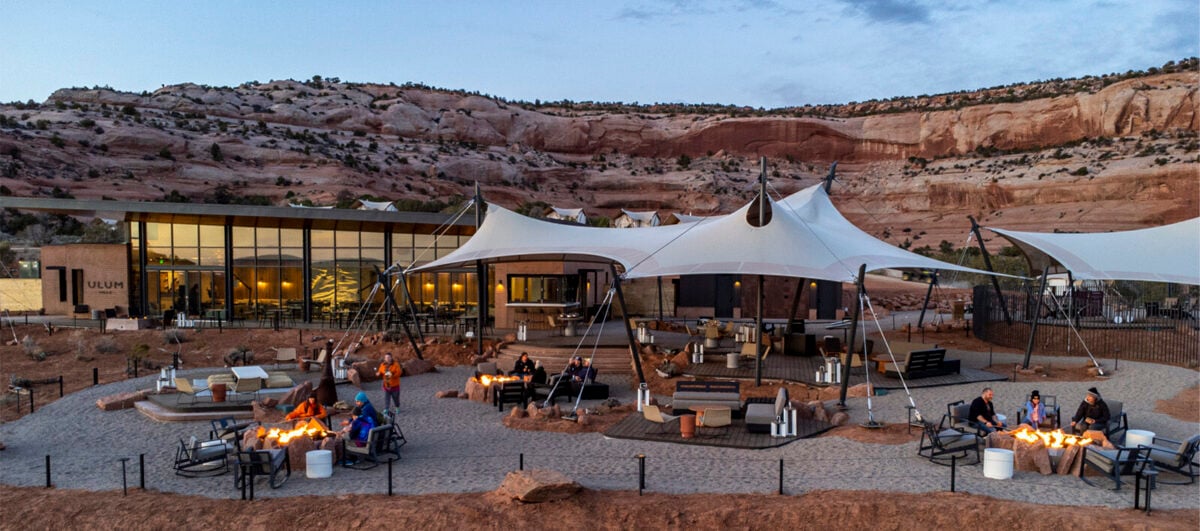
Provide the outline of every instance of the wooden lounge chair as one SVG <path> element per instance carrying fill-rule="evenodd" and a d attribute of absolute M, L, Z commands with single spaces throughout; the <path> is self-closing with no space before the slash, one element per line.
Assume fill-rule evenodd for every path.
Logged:
<path fill-rule="evenodd" d="M 667 433 L 666 428 L 667 423 L 678 419 L 678 416 L 663 414 L 657 406 L 653 405 L 643 405 L 643 416 L 645 420 L 655 423 L 659 425 L 659 430 L 652 432 L 645 433 Z"/>
<path fill-rule="evenodd" d="M 198 400 L 197 394 L 208 389 L 205 387 L 196 388 L 192 384 L 190 379 L 177 377 L 174 380 L 177 393 L 177 403 L 179 403 L 183 396 L 187 396 L 191 397 L 191 403 L 195 404 Z"/>

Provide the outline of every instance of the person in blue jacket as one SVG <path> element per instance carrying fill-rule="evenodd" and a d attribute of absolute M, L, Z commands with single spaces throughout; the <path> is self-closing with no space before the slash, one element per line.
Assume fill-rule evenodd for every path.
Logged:
<path fill-rule="evenodd" d="M 361 391 L 355 395 L 356 408 L 352 420 L 344 422 L 345 426 L 342 431 L 347 440 L 359 447 L 365 446 L 370 430 L 377 426 L 377 414 L 366 393 Z"/>

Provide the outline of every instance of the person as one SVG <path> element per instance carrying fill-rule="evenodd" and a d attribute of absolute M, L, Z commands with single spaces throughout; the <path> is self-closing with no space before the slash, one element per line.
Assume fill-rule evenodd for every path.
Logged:
<path fill-rule="evenodd" d="M 377 426 L 377 414 L 366 393 L 361 391 L 355 395 L 356 408 L 351 421 L 343 421 L 342 434 L 351 442 L 359 447 L 364 447 L 370 430 Z"/>
<path fill-rule="evenodd" d="M 547 383 L 547 374 L 540 360 L 535 362 L 535 366 L 531 381 L 535 384 L 543 385 Z"/>
<path fill-rule="evenodd" d="M 535 364 L 529 357 L 528 352 L 522 352 L 518 360 L 515 362 L 513 370 L 508 374 L 511 376 L 524 377 L 533 375 L 536 368 Z"/>
<path fill-rule="evenodd" d="M 1041 401 L 1039 390 L 1033 390 L 1030 395 L 1029 399 L 1025 405 L 1026 417 L 1027 422 L 1036 430 L 1043 424 L 1047 422 L 1046 414 L 1044 406 Z"/>
<path fill-rule="evenodd" d="M 395 361 L 391 353 L 385 353 L 383 360 L 377 370 L 377 375 L 382 378 L 382 388 L 384 392 L 385 400 L 385 409 L 393 405 L 398 412 L 399 406 L 400 378 L 402 374 L 402 369 L 398 362 Z"/>
<path fill-rule="evenodd" d="M 1004 427 L 1003 423 L 999 419 L 996 415 L 992 401 L 994 394 L 992 388 L 984 388 L 980 396 L 975 398 L 972 402 L 969 409 L 968 418 L 977 425 L 984 434 L 989 434 Z"/>
<path fill-rule="evenodd" d="M 305 402 L 303 402 L 286 415 L 285 419 L 289 421 L 295 420 L 304 421 L 311 419 L 324 420 L 327 416 L 327 409 L 317 401 L 316 393 L 314 392 L 309 394 Z"/>
<path fill-rule="evenodd" d="M 1106 403 L 1101 397 L 1096 387 L 1089 388 L 1084 400 L 1080 405 L 1072 419 L 1070 426 L 1074 433 L 1081 434 L 1091 429 L 1102 431 L 1107 427 L 1110 417 L 1109 409 Z"/>
<path fill-rule="evenodd" d="M 563 370 L 561 374 L 554 376 L 551 380 L 550 385 L 557 385 L 560 381 L 565 384 L 573 381 L 575 376 L 582 368 L 582 358 L 579 356 L 574 356 Z"/>
<path fill-rule="evenodd" d="M 579 382 L 594 382 L 597 372 L 591 365 L 591 359 L 586 359 L 582 361 L 582 365 L 575 373 L 573 377 L 574 381 Z"/>

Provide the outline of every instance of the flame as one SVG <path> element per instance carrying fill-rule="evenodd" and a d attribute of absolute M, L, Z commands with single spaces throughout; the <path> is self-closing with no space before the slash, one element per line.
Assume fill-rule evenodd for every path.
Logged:
<path fill-rule="evenodd" d="M 272 428 L 265 433 L 265 438 L 269 440 L 273 439 L 277 440 L 279 445 L 286 446 L 293 439 L 300 436 L 305 435 L 313 439 L 324 437 L 328 433 L 320 422 L 315 419 L 310 419 L 307 423 L 288 431 L 284 431 L 279 428 Z M 260 426 L 260 438 L 262 435 L 262 429 Z"/>
<path fill-rule="evenodd" d="M 493 383 L 498 383 L 518 381 L 521 379 L 514 376 L 498 376 L 488 375 L 484 375 L 480 375 L 479 380 L 482 385 L 489 386 Z"/>
<path fill-rule="evenodd" d="M 1047 448 L 1054 449 L 1062 449 L 1067 446 L 1077 445 L 1084 446 L 1091 444 L 1093 441 L 1089 438 L 1065 434 L 1061 429 L 1052 431 L 1039 431 L 1031 430 L 1026 427 L 1022 427 L 1012 433 L 1015 438 L 1031 444 L 1041 441 Z"/>

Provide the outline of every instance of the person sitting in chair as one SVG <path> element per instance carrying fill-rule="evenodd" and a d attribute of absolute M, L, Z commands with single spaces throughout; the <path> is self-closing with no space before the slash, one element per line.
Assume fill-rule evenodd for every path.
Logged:
<path fill-rule="evenodd" d="M 535 384 L 543 384 L 543 385 L 547 383 L 547 374 L 540 360 L 535 362 L 535 366 L 531 381 Z"/>
<path fill-rule="evenodd" d="M 989 434 L 1004 427 L 1003 423 L 1000 421 L 995 412 L 992 400 L 995 392 L 989 387 L 984 388 L 980 396 L 975 398 L 972 402 L 969 409 L 968 417 L 970 421 L 975 423 L 984 434 Z"/>
<path fill-rule="evenodd" d="M 1110 413 L 1107 404 L 1101 397 L 1096 387 L 1088 388 L 1088 393 L 1073 417 L 1070 425 L 1074 433 L 1080 434 L 1093 429 L 1103 432 L 1110 419 Z"/>
<path fill-rule="evenodd" d="M 582 366 L 577 370 L 573 376 L 573 381 L 578 382 L 594 382 L 597 372 L 591 365 L 591 359 L 586 359 L 582 361 Z"/>
<path fill-rule="evenodd" d="M 305 402 L 300 404 L 286 415 L 285 419 L 289 421 L 295 420 L 303 422 L 311 419 L 324 420 L 327 416 L 327 409 L 317 401 L 316 393 L 314 392 L 309 394 Z"/>
<path fill-rule="evenodd" d="M 355 395 L 356 408 L 351 420 L 343 422 L 342 434 L 351 442 L 359 447 L 365 447 L 369 431 L 377 426 L 377 414 L 366 393 L 361 391 Z"/>
<path fill-rule="evenodd" d="M 529 357 L 528 353 L 522 352 L 518 360 L 515 362 L 513 370 L 509 372 L 509 376 L 515 376 L 523 378 L 527 376 L 531 377 L 534 373 L 536 368 L 535 364 Z"/>
<path fill-rule="evenodd" d="M 1041 401 L 1039 390 L 1033 390 L 1025 407 L 1027 423 L 1036 430 L 1042 425 L 1048 423 L 1044 406 Z"/>

